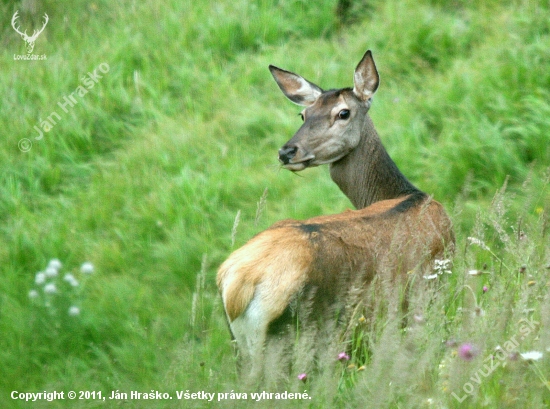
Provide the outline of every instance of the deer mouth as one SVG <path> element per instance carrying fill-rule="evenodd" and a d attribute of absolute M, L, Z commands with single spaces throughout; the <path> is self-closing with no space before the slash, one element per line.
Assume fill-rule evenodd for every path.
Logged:
<path fill-rule="evenodd" d="M 282 167 L 288 170 L 294 171 L 300 171 L 305 169 L 310 166 L 314 158 L 310 158 L 312 159 L 307 159 L 303 161 L 297 162 L 290 162 L 286 164 L 283 164 Z"/>

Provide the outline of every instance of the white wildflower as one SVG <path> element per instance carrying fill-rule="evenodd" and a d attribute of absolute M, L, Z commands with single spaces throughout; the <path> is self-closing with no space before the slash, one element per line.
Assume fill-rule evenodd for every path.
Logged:
<path fill-rule="evenodd" d="M 68 311 L 68 314 L 71 316 L 76 316 L 80 314 L 80 309 L 76 306 L 71 306 Z"/>
<path fill-rule="evenodd" d="M 38 285 L 44 284 L 46 279 L 46 276 L 44 272 L 38 272 L 36 275 L 35 279 L 35 283 Z"/>
<path fill-rule="evenodd" d="M 438 272 L 438 274 L 444 274 L 442 273 L 450 274 L 452 273 L 450 269 L 451 267 L 451 260 L 447 259 L 442 260 L 436 259 L 434 262 L 434 270 Z"/>
<path fill-rule="evenodd" d="M 52 277 L 56 277 L 58 274 L 58 269 L 50 266 L 45 270 L 45 275 L 50 278 Z"/>
<path fill-rule="evenodd" d="M 432 280 L 445 273 L 447 274 L 451 274 L 453 272 L 450 270 L 451 266 L 451 260 L 447 259 L 439 260 L 441 259 L 436 259 L 435 261 L 434 259 L 434 264 L 433 268 L 434 274 L 423 276 L 423 278 L 428 280 Z"/>
<path fill-rule="evenodd" d="M 71 286 L 76 287 L 80 284 L 79 283 L 78 281 L 72 274 L 68 273 L 64 276 L 63 280 L 70 284 Z"/>
<path fill-rule="evenodd" d="M 62 263 L 57 259 L 51 259 L 48 264 L 48 268 L 52 268 L 56 270 L 57 270 L 61 269 L 62 265 Z"/>
<path fill-rule="evenodd" d="M 437 269 L 449 269 L 450 267 L 451 261 L 450 259 L 446 259 L 440 260 L 441 259 L 437 259 L 435 260 L 434 261 L 434 268 Z"/>
<path fill-rule="evenodd" d="M 468 274 L 473 276 L 482 275 L 484 271 L 478 270 L 472 269 L 474 270 L 470 270 L 469 269 Z"/>
<path fill-rule="evenodd" d="M 29 298 L 33 299 L 38 297 L 39 295 L 38 291 L 33 289 L 34 290 L 30 290 L 28 294 Z"/>
<path fill-rule="evenodd" d="M 478 246 L 482 248 L 484 250 L 490 251 L 490 248 L 481 240 L 477 238 L 473 237 L 468 237 L 467 239 L 469 243 L 469 244 L 473 244 Z"/>
<path fill-rule="evenodd" d="M 524 360 L 529 361 L 536 361 L 540 360 L 543 356 L 543 353 L 538 351 L 528 351 L 530 352 L 520 353 L 520 355 Z"/>
<path fill-rule="evenodd" d="M 48 294 L 53 294 L 57 292 L 57 288 L 55 284 L 53 283 L 49 283 L 44 286 L 44 292 Z"/>
<path fill-rule="evenodd" d="M 92 274 L 94 271 L 94 267 L 92 263 L 90 262 L 85 262 L 81 265 L 80 272 L 84 274 Z"/>

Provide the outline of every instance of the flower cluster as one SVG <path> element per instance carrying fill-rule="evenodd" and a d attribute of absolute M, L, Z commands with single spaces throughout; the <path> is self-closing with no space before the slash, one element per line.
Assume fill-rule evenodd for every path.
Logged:
<path fill-rule="evenodd" d="M 450 269 L 452 264 L 451 260 L 447 259 L 439 260 L 441 259 L 436 259 L 435 261 L 434 259 L 433 274 L 427 275 L 422 277 L 425 279 L 430 280 L 436 279 L 439 276 L 445 273 L 446 274 L 451 274 L 452 272 Z"/>
<path fill-rule="evenodd" d="M 66 315 L 73 316 L 80 316 L 80 307 L 76 305 L 81 283 L 72 273 L 65 273 L 61 279 L 62 263 L 57 259 L 51 259 L 45 270 L 36 273 L 34 281 L 35 287 L 29 291 L 28 296 L 32 300 L 38 305 L 46 307 L 51 315 L 57 315 L 61 307 Z M 94 272 L 94 266 L 91 262 L 86 262 L 81 265 L 80 274 L 83 279 L 90 275 Z"/>

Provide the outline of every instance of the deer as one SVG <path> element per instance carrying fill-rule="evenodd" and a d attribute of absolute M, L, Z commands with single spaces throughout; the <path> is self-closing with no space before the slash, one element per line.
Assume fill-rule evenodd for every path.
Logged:
<path fill-rule="evenodd" d="M 352 290 L 351 286 L 367 287 L 374 277 L 381 276 L 388 280 L 405 280 L 409 273 L 430 269 L 436 259 L 452 254 L 455 240 L 451 221 L 441 204 L 412 184 L 401 172 L 384 147 L 368 113 L 380 80 L 372 54 L 369 49 L 355 68 L 352 88 L 325 90 L 296 74 L 270 65 L 269 69 L 279 88 L 290 101 L 305 108 L 299 113 L 304 123 L 278 153 L 283 168 L 296 172 L 312 167 L 329 164 L 331 178 L 356 208 L 339 214 L 318 216 L 302 221 L 289 219 L 280 221 L 255 236 L 229 256 L 218 269 L 217 283 L 231 334 L 236 343 L 239 356 L 257 370 L 262 364 L 266 346 L 270 340 L 281 339 L 287 328 L 293 325 L 300 310 L 297 306 L 300 302 L 307 303 L 310 313 L 298 318 L 301 326 L 320 317 L 332 317 L 327 312 L 338 303 L 338 296 Z M 293 343 L 292 337 L 285 342 Z"/>
<path fill-rule="evenodd" d="M 49 20 L 49 16 L 45 13 L 43 17 L 44 21 L 43 26 L 38 30 L 34 30 L 32 36 L 27 36 L 26 30 L 22 33 L 20 29 L 16 24 L 16 22 L 19 17 L 18 15 L 18 11 L 16 11 L 12 18 L 11 24 L 14 29 L 22 38 L 25 41 L 28 54 L 31 54 L 34 48 L 35 42 L 38 37 L 42 32 L 45 28 Z"/>

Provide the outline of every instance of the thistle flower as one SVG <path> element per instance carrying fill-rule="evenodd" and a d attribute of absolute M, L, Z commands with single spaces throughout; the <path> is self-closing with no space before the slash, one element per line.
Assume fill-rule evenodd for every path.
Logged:
<path fill-rule="evenodd" d="M 470 343 L 462 343 L 464 344 L 460 345 L 457 352 L 459 357 L 463 359 L 463 360 L 470 361 L 475 357 L 477 356 L 479 352 L 476 346 Z"/>
<path fill-rule="evenodd" d="M 307 378 L 307 374 L 306 373 L 302 373 L 297 376 L 298 380 L 303 381 L 301 382 L 306 382 Z"/>
<path fill-rule="evenodd" d="M 349 355 L 348 355 L 344 352 L 342 352 L 338 354 L 338 360 L 341 361 L 348 361 L 350 359 Z"/>
<path fill-rule="evenodd" d="M 92 263 L 90 262 L 85 262 L 81 265 L 80 272 L 84 274 L 92 274 L 94 271 L 94 267 Z"/>
<path fill-rule="evenodd" d="M 487 286 L 483 286 L 483 293 L 486 293 L 488 291 L 488 287 Z"/>

